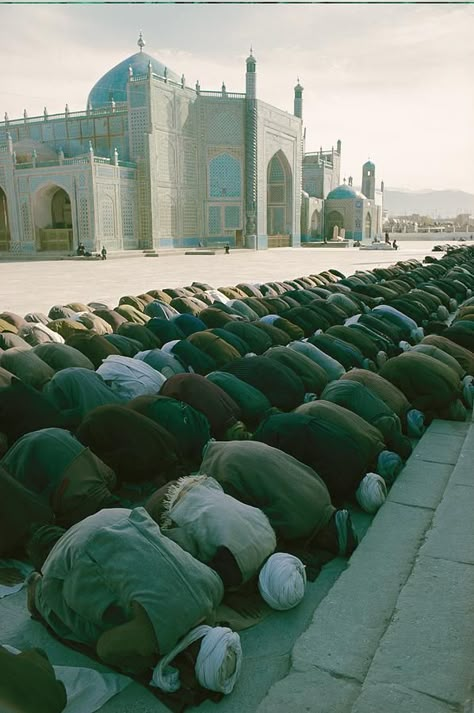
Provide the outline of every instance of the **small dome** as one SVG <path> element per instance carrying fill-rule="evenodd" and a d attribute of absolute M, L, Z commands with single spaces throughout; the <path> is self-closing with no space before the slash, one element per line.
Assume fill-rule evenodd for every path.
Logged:
<path fill-rule="evenodd" d="M 90 93 L 88 99 L 88 103 L 93 109 L 110 105 L 112 99 L 116 102 L 123 102 L 127 100 L 127 85 L 129 77 L 129 68 L 131 67 L 134 76 L 140 76 L 147 75 L 149 62 L 151 64 L 153 73 L 164 78 L 166 68 L 168 78 L 177 83 L 181 82 L 180 77 L 156 59 L 143 51 L 140 51 L 125 59 L 110 70 L 95 84 Z"/>
<path fill-rule="evenodd" d="M 327 200 L 332 199 L 366 199 L 366 196 L 359 191 L 358 191 L 351 186 L 347 184 L 342 184 L 334 189 L 327 194 Z"/>
<path fill-rule="evenodd" d="M 363 168 L 374 169 L 375 169 L 375 164 L 371 161 L 369 160 L 363 164 Z"/>

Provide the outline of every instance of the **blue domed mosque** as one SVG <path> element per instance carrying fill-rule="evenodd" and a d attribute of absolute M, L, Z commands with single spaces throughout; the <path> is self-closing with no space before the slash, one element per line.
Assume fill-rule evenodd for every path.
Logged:
<path fill-rule="evenodd" d="M 219 90 L 202 90 L 199 81 L 192 87 L 180 75 L 144 51 L 145 42 L 140 32 L 137 51 L 107 72 L 92 87 L 84 111 L 70 111 L 67 103 L 62 113 L 50 114 L 45 106 L 42 116 L 10 118 L 6 112 L 0 126 L 0 252 L 17 254 L 54 253 L 71 254 L 81 242 L 87 251 L 98 252 L 103 245 L 109 250 L 157 250 L 227 244 L 254 249 L 294 246 L 338 236 L 366 241 L 381 233 L 383 191 L 375 190 L 375 165 L 364 163 L 361 193 L 352 188 L 352 179 L 340 186 L 341 141 L 329 151 L 306 153 L 303 120 L 303 88 L 298 81 L 294 89 L 294 110 L 292 114 L 259 100 L 257 94 L 257 63 L 252 51 L 246 60 L 245 94 L 228 91 L 224 82 Z"/>

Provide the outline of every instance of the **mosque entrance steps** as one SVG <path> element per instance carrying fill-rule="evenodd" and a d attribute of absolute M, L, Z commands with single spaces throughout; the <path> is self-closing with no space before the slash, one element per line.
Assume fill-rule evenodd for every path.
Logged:
<path fill-rule="evenodd" d="M 364 538 L 352 556 L 348 566 L 315 611 L 310 625 L 292 649 L 290 671 L 272 687 L 257 709 L 258 713 L 399 713 L 464 713 L 471 710 L 474 622 L 471 616 L 474 597 L 474 520 L 474 476 L 472 466 L 474 454 L 474 424 L 436 420 L 428 428 L 392 488 L 386 502 L 374 518 Z"/>

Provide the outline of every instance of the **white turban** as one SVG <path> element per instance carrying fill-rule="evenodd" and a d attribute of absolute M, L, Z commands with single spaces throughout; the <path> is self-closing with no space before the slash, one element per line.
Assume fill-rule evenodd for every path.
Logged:
<path fill-rule="evenodd" d="M 462 379 L 463 389 L 463 400 L 467 408 L 472 408 L 473 404 L 474 389 L 473 376 L 467 375 Z"/>
<path fill-rule="evenodd" d="M 150 684 L 166 692 L 174 692 L 179 690 L 181 684 L 178 670 L 168 665 L 177 655 L 195 641 L 202 637 L 201 644 L 195 666 L 196 677 L 200 685 L 206 689 L 227 694 L 231 693 L 240 674 L 242 659 L 242 651 L 239 635 L 226 627 L 212 627 L 205 625 L 201 625 L 190 631 L 187 635 L 183 637 L 173 650 L 160 660 L 154 670 Z"/>
<path fill-rule="evenodd" d="M 411 330 L 411 336 L 416 343 L 420 342 L 423 339 L 424 335 L 424 331 L 422 327 L 417 327 Z"/>
<path fill-rule="evenodd" d="M 449 308 L 450 312 L 454 312 L 456 309 L 458 305 L 457 306 L 457 302 L 454 298 L 450 298 L 449 301 Z"/>
<path fill-rule="evenodd" d="M 313 401 L 318 400 L 318 395 L 312 392 L 306 392 L 304 395 L 304 402 L 302 403 L 308 403 Z"/>
<path fill-rule="evenodd" d="M 371 514 L 376 513 L 386 500 L 387 492 L 386 484 L 382 477 L 374 473 L 369 473 L 362 479 L 356 492 L 356 499 L 363 510 Z"/>
<path fill-rule="evenodd" d="M 394 452 L 386 450 L 382 450 L 379 455 L 377 462 L 377 471 L 379 475 L 381 475 L 387 484 L 391 485 L 399 473 L 403 466 L 403 462 L 399 455 Z"/>
<path fill-rule="evenodd" d="M 422 412 L 416 409 L 411 409 L 407 414 L 407 433 L 410 438 L 421 438 L 425 430 L 424 423 L 424 416 Z"/>
<path fill-rule="evenodd" d="M 272 609 L 281 610 L 288 610 L 298 605 L 304 597 L 306 584 L 306 574 L 304 565 L 297 557 L 284 553 L 274 553 L 267 561 L 261 570 L 259 576 L 258 587 L 262 597 Z"/>
<path fill-rule="evenodd" d="M 401 340 L 399 343 L 399 348 L 403 350 L 403 352 L 410 351 L 412 348 L 410 344 L 406 341 L 405 340 Z"/>

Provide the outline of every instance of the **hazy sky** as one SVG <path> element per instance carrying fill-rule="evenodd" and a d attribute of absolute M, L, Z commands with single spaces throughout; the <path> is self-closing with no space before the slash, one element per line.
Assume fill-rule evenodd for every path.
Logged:
<path fill-rule="evenodd" d="M 252 44 L 257 62 L 258 98 L 292 112 L 294 86 L 298 75 L 304 87 L 304 120 L 307 130 L 307 150 L 329 149 L 342 139 L 342 176 L 354 175 L 354 183 L 359 184 L 362 163 L 370 157 L 376 164 L 377 181 L 383 177 L 387 187 L 458 189 L 474 192 L 474 4 L 335 5 L 263 4 L 245 5 L 134 5 L 130 4 L 48 5 L 27 5 L 0 5 L 0 116 L 20 117 L 26 107 L 29 116 L 42 113 L 45 103 L 50 114 L 64 110 L 66 101 L 71 111 L 85 108 L 90 87 L 112 66 L 137 51 L 138 31 L 143 30 L 147 50 L 180 75 L 184 72 L 188 85 L 199 79 L 202 89 L 219 89 L 224 80 L 229 91 L 245 91 L 245 58 Z"/>

